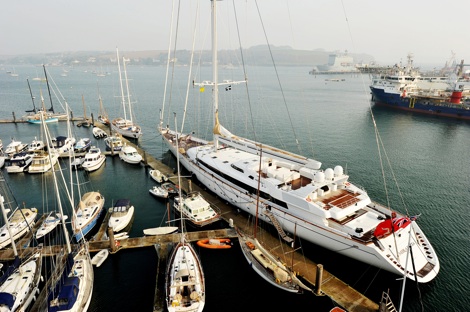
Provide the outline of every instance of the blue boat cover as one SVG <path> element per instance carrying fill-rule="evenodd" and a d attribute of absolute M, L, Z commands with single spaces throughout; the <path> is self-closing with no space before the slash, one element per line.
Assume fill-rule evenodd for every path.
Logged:
<path fill-rule="evenodd" d="M 130 206 L 130 200 L 128 199 L 118 199 L 115 204 L 114 207 L 126 207 Z"/>
<path fill-rule="evenodd" d="M 58 306 L 50 307 L 49 311 L 55 311 L 70 310 L 76 302 L 79 289 L 79 278 L 74 276 L 67 278 L 58 295 Z"/>
<path fill-rule="evenodd" d="M 11 311 L 11 309 L 15 301 L 14 297 L 13 295 L 9 293 L 1 292 L 0 295 L 0 304 L 7 305 Z"/>
<path fill-rule="evenodd" d="M 16 256 L 13 262 L 7 269 L 4 274 L 0 277 L 0 285 L 2 285 L 14 271 L 18 268 L 20 264 L 20 260 L 18 256 Z"/>
<path fill-rule="evenodd" d="M 63 308 L 70 305 L 70 300 L 67 296 L 63 295 L 67 284 L 68 286 L 75 281 L 69 281 L 69 279 L 76 279 L 78 284 L 78 278 L 76 277 L 69 278 L 68 276 L 70 272 L 74 262 L 74 253 L 70 253 L 67 257 L 66 263 L 60 279 L 58 280 L 56 285 L 52 286 L 48 298 L 48 307 L 49 307 L 48 311 L 51 312 L 65 310 L 67 309 Z M 50 306 L 51 301 L 57 298 L 59 302 L 59 306 Z M 76 299 L 77 298 L 72 298 L 72 306 Z M 78 285 L 77 287 L 77 294 L 78 292 Z M 70 293 L 70 289 L 68 292 Z"/>

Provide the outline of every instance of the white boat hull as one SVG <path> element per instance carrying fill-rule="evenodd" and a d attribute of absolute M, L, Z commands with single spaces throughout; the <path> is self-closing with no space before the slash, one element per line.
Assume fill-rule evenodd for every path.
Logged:
<path fill-rule="evenodd" d="M 285 231 L 293 233 L 298 237 L 351 258 L 367 263 L 399 275 L 403 275 L 404 271 L 394 263 L 394 259 L 386 256 L 391 253 L 397 254 L 395 247 L 387 248 L 383 251 L 373 243 L 363 244 L 356 241 L 349 235 L 324 225 L 324 219 L 294 205 L 289 204 L 287 209 L 278 206 L 270 202 L 270 210 Z M 193 162 L 185 155 L 180 154 L 179 158 L 182 165 L 206 187 L 218 196 L 240 209 L 254 215 L 256 214 L 256 194 L 250 194 L 245 190 L 235 185 L 224 182 L 220 179 L 215 179 L 212 173 L 207 172 Z M 440 267 L 437 259 L 433 259 L 433 267 L 434 273 L 421 278 L 419 282 L 426 283 L 435 277 Z M 419 240 L 425 240 L 425 245 L 433 251 L 431 245 L 424 236 L 420 237 L 413 237 L 411 243 L 417 246 L 424 246 Z M 419 256 L 424 267 L 428 259 L 417 249 L 414 256 Z M 408 249 L 408 245 L 399 245 L 398 255 L 404 255 Z M 259 213 L 258 217 L 269 224 L 273 223 L 265 213 Z M 408 277 L 413 279 L 411 259 L 407 264 Z M 171 152 L 176 156 L 176 148 L 172 143 L 165 140 Z M 389 242 L 383 241 L 382 246 L 396 246 L 391 235 Z M 417 224 L 412 222 L 414 232 L 423 233 Z"/>

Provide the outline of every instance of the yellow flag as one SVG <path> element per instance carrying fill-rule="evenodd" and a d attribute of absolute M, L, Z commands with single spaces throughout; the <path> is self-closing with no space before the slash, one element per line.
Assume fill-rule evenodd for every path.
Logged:
<path fill-rule="evenodd" d="M 203 85 L 201 88 L 200 86 L 200 91 L 201 93 L 205 91 L 205 89 Z"/>

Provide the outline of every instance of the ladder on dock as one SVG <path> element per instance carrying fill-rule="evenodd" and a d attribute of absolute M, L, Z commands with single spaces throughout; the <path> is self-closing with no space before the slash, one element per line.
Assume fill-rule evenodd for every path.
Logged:
<path fill-rule="evenodd" d="M 287 235 L 272 212 L 268 210 L 264 210 L 263 213 L 267 215 L 270 219 L 280 235 L 285 241 L 289 243 L 293 242 L 293 239 Z"/>
<path fill-rule="evenodd" d="M 382 294 L 381 303 L 380 301 L 379 307 L 379 311 L 382 312 L 397 312 L 397 311 L 388 293 L 384 291 Z"/>

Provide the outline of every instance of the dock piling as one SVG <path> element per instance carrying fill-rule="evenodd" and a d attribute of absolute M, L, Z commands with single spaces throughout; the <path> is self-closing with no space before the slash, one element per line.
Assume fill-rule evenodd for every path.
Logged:
<path fill-rule="evenodd" d="M 322 295 L 321 288 L 321 284 L 323 272 L 323 266 L 322 264 L 318 264 L 317 266 L 316 283 L 315 281 L 316 287 L 316 295 Z"/>

